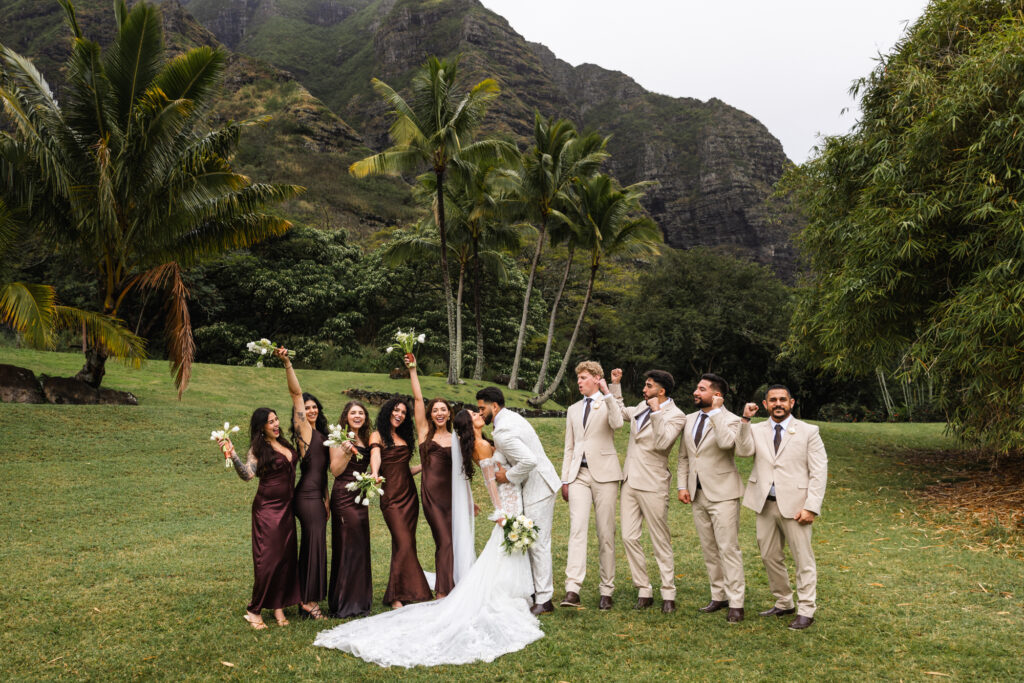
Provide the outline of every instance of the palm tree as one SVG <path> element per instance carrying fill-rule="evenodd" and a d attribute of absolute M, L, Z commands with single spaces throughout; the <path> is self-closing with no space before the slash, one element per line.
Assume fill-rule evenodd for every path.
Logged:
<path fill-rule="evenodd" d="M 61 329 L 81 329 L 87 339 L 111 349 L 114 355 L 137 367 L 145 356 L 145 342 L 125 328 L 119 320 L 74 308 L 58 304 L 55 288 L 50 285 L 0 281 L 0 323 L 8 326 L 18 333 L 26 344 L 35 348 L 53 349 L 55 345 L 55 333 Z M 4 256 L 18 240 L 22 230 L 4 201 L 0 198 L 0 256 Z"/>
<path fill-rule="evenodd" d="M 566 189 L 573 180 L 587 177 L 595 173 L 608 155 L 605 150 L 607 139 L 591 133 L 580 138 L 573 124 L 565 119 L 543 118 L 535 112 L 534 146 L 523 155 L 523 173 L 520 195 L 525 213 L 529 220 L 537 225 L 538 235 L 527 282 L 518 337 L 508 387 L 515 390 L 518 385 L 518 374 L 526 333 L 530 301 L 537 270 L 551 218 L 563 218 L 558 206 L 564 201 Z"/>
<path fill-rule="evenodd" d="M 551 353 L 553 345 L 558 309 L 568 281 L 574 260 L 576 248 L 582 245 L 585 249 L 587 236 L 580 234 L 578 226 L 573 223 L 562 220 L 555 223 L 550 230 L 550 240 L 553 247 L 565 242 L 567 249 L 567 253 L 563 274 L 553 300 L 549 317 L 549 322 L 544 351 L 541 364 L 533 391 L 535 395 L 541 392 L 546 382 Z"/>
<path fill-rule="evenodd" d="M 114 2 L 117 35 L 104 53 L 95 42 L 82 37 L 71 0 L 59 0 L 74 38 L 61 105 L 31 62 L 5 46 L 0 46 L 3 69 L 0 100 L 15 132 L 0 134 L 0 175 L 9 205 L 23 207 L 27 224 L 57 248 L 82 259 L 95 278 L 102 314 L 113 319 L 128 296 L 138 289 L 162 292 L 166 309 L 167 351 L 180 398 L 189 381 L 194 347 L 182 270 L 207 256 L 250 245 L 288 230 L 290 222 L 263 212 L 266 206 L 298 196 L 301 187 L 258 184 L 232 170 L 227 160 L 237 145 L 242 128 L 257 121 L 246 121 L 210 128 L 207 119 L 227 57 L 221 50 L 201 46 L 169 60 L 165 56 L 159 9 L 143 1 L 129 9 L 123 0 Z M 104 375 L 106 358 L 115 350 L 95 337 L 86 349 L 86 362 L 77 377 L 98 388 Z"/>
<path fill-rule="evenodd" d="M 461 95 L 456 93 L 458 58 L 449 62 L 432 56 L 414 74 L 411 85 L 411 98 L 407 101 L 391 87 L 378 79 L 371 80 L 373 87 L 391 109 L 393 120 L 389 132 L 393 146 L 382 152 L 353 163 L 348 170 L 356 177 L 380 174 L 398 175 L 429 167 L 435 178 L 436 198 L 433 207 L 440 243 L 441 274 L 446 307 L 449 339 L 448 384 L 457 384 L 459 366 L 455 307 L 448 262 L 448 238 L 445 210 L 445 177 L 453 160 L 460 155 L 472 155 L 487 149 L 495 150 L 508 147 L 507 143 L 491 140 L 471 143 L 472 135 L 482 121 L 488 105 L 500 92 L 495 79 L 486 78 Z"/>
<path fill-rule="evenodd" d="M 583 303 L 558 371 L 548 388 L 528 401 L 531 405 L 540 406 L 552 395 L 562 381 L 570 360 L 573 348 L 591 299 L 597 272 L 603 259 L 617 255 L 643 256 L 657 254 L 662 235 L 654 221 L 644 215 L 639 203 L 646 189 L 654 184 L 649 182 L 639 183 L 620 189 L 610 176 L 600 174 L 574 182 L 571 214 L 579 230 L 580 242 L 588 247 L 590 252 L 590 274 Z"/>

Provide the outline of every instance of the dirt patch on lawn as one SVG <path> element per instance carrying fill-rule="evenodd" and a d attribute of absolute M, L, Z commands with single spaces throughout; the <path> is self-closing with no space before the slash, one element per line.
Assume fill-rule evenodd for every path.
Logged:
<path fill-rule="evenodd" d="M 1024 559 L 1024 453 L 1001 456 L 996 460 L 970 452 L 956 451 L 912 451 L 900 453 L 900 460 L 934 476 L 938 481 L 921 489 L 909 492 L 909 496 L 923 499 L 932 513 L 932 521 L 945 533 L 964 537 L 973 551 L 992 550 L 1009 554 Z"/>

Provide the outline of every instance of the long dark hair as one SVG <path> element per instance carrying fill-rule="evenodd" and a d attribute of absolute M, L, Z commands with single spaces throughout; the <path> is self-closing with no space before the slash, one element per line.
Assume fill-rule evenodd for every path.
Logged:
<path fill-rule="evenodd" d="M 303 392 L 302 396 L 303 404 L 310 401 L 314 402 L 318 410 L 318 415 L 313 428 L 326 438 L 328 435 L 328 425 L 322 405 L 318 399 L 313 395 L 307 392 Z M 295 431 L 295 416 L 293 407 L 293 417 L 290 431 L 293 442 L 297 443 L 301 441 L 299 434 Z"/>
<path fill-rule="evenodd" d="M 415 446 L 415 438 L 412 413 L 408 405 L 402 398 L 392 398 L 382 405 L 376 419 L 376 430 L 380 435 L 384 447 L 389 448 L 395 445 L 391 423 L 391 416 L 397 406 L 402 403 L 406 408 L 405 420 L 393 431 L 402 438 L 411 449 Z"/>
<path fill-rule="evenodd" d="M 348 402 L 343 408 L 338 422 L 346 433 L 351 429 L 347 421 L 347 416 L 352 407 L 359 407 L 363 410 L 366 417 L 362 426 L 356 432 L 359 440 L 367 447 L 369 443 L 370 429 L 370 419 L 369 412 L 364 404 L 356 400 Z"/>
<path fill-rule="evenodd" d="M 426 437 L 427 442 L 431 441 L 437 430 L 437 426 L 431 416 L 432 410 L 435 404 L 440 403 L 444 404 L 448 410 L 448 418 L 444 424 L 450 433 L 453 429 L 452 412 L 452 405 L 445 399 L 439 397 L 431 399 L 427 404 L 425 409 L 427 420 L 429 424 L 428 431 Z"/>
<path fill-rule="evenodd" d="M 472 412 L 466 409 L 462 409 L 455 416 L 453 420 L 453 438 L 457 438 L 461 451 L 463 472 L 467 479 L 472 479 L 475 470 L 473 455 L 475 447 L 475 432 L 472 417 Z"/>
<path fill-rule="evenodd" d="M 256 474 L 260 478 L 270 471 L 276 457 L 276 452 L 264 435 L 264 427 L 268 422 L 271 415 L 277 415 L 277 412 L 270 408 L 262 407 L 256 409 L 253 413 L 250 420 L 250 448 L 257 459 Z M 291 446 L 282 434 L 278 437 L 279 441 L 291 450 Z"/>

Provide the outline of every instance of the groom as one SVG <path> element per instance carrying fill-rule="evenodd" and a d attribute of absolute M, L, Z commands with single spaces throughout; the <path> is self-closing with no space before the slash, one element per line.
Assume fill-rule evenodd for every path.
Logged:
<path fill-rule="evenodd" d="M 511 466 L 508 470 L 498 470 L 496 480 L 502 483 L 511 483 L 521 487 L 525 515 L 534 521 L 538 528 L 538 537 L 529 550 L 534 583 L 534 605 L 530 608 L 533 615 L 552 612 L 553 579 L 551 555 L 551 531 L 556 493 L 561 487 L 560 478 L 544 451 L 538 436 L 526 419 L 510 410 L 504 409 L 505 401 L 502 391 L 495 387 L 485 387 L 476 394 L 479 409 L 486 423 L 494 425 L 493 436 L 496 451 L 502 453 Z"/>

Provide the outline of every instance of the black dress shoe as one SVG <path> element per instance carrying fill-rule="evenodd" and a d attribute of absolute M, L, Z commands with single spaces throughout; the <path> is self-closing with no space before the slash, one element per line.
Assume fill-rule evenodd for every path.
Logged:
<path fill-rule="evenodd" d="M 599 602 L 599 609 L 605 611 L 610 610 L 613 604 L 613 600 L 611 596 L 607 596 L 601 595 Z"/>
<path fill-rule="evenodd" d="M 651 607 L 653 604 L 653 597 L 638 597 L 637 601 L 634 607 L 635 610 L 642 610 Z"/>
<path fill-rule="evenodd" d="M 554 608 L 551 600 L 549 600 L 544 603 L 536 604 L 530 607 L 530 611 L 534 616 L 538 616 L 541 614 L 554 612 Z"/>
<path fill-rule="evenodd" d="M 676 606 L 674 600 L 663 600 L 662 605 L 661 611 L 666 614 L 672 613 L 676 611 Z"/>
<path fill-rule="evenodd" d="M 699 608 L 699 611 L 703 613 L 712 613 L 728 607 L 728 600 L 711 600 L 706 606 Z"/>
<path fill-rule="evenodd" d="M 560 604 L 560 606 L 565 607 L 580 607 L 580 597 L 578 593 L 570 591 L 567 591 L 563 599 Z"/>
<path fill-rule="evenodd" d="M 812 625 L 814 621 L 813 617 L 799 615 L 787 626 L 791 630 L 803 630 Z"/>
<path fill-rule="evenodd" d="M 759 612 L 759 616 L 763 617 L 770 616 L 774 616 L 779 617 L 795 613 L 795 608 L 781 609 L 774 606 L 770 609 L 765 611 Z"/>
<path fill-rule="evenodd" d="M 728 623 L 737 623 L 741 622 L 744 618 L 744 608 L 729 608 L 726 618 Z"/>

